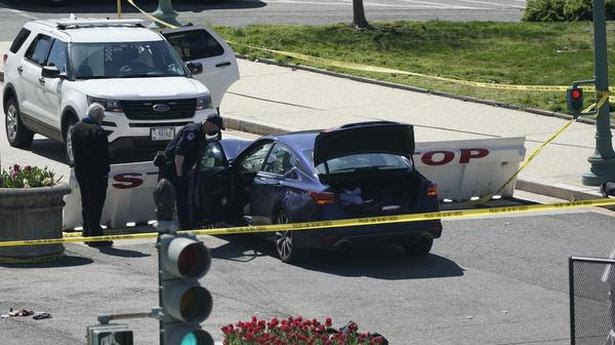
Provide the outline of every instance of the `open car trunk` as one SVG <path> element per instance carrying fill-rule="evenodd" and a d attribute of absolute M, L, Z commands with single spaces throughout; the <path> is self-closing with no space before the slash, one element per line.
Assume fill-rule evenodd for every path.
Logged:
<path fill-rule="evenodd" d="M 379 171 L 360 173 L 334 174 L 327 177 L 321 175 L 321 181 L 325 183 L 330 187 L 330 191 L 336 194 L 342 207 L 354 216 L 361 217 L 391 214 L 409 213 L 418 211 L 426 189 L 426 179 L 416 171 L 402 170 L 384 172 Z"/>

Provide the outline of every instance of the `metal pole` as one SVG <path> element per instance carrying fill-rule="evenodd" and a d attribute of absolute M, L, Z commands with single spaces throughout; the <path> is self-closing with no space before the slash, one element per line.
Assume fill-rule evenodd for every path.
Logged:
<path fill-rule="evenodd" d="M 122 0 L 117 0 L 117 13 L 118 19 L 121 19 L 122 11 L 122 6 L 121 4 Z"/>
<path fill-rule="evenodd" d="M 595 149 L 594 154 L 587 159 L 591 165 L 590 170 L 582 175 L 582 184 L 590 186 L 597 186 L 609 181 L 615 181 L 615 153 L 612 146 L 612 136 L 610 128 L 610 106 L 608 100 L 599 108 L 596 122 Z M 594 43 L 595 45 L 595 69 L 596 89 L 598 93 L 608 91 L 608 69 L 605 6 L 604 0 L 593 0 Z"/>
<path fill-rule="evenodd" d="M 152 13 L 152 15 L 160 20 L 173 25 L 177 26 L 181 26 L 183 25 L 176 20 L 178 13 L 174 10 L 172 5 L 171 0 L 159 0 L 158 6 L 155 12 Z M 164 28 L 164 25 L 154 21 L 148 27 L 156 29 Z"/>

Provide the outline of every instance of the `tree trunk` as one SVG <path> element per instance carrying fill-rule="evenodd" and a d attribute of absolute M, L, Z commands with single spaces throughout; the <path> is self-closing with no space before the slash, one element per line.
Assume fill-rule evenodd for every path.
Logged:
<path fill-rule="evenodd" d="M 356 27 L 361 28 L 365 28 L 369 27 L 369 24 L 366 19 L 365 14 L 363 3 L 363 0 L 353 0 L 353 23 Z"/>

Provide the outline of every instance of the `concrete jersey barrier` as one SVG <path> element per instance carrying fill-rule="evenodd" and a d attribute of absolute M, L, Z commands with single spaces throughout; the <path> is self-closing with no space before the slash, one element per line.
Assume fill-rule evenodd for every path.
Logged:
<path fill-rule="evenodd" d="M 467 200 L 475 196 L 483 196 L 497 191 L 518 169 L 525 156 L 524 137 L 517 138 L 505 138 L 417 143 L 414 158 L 417 169 L 427 177 L 439 185 L 440 199 L 448 199 L 458 201 Z M 101 222 L 112 228 L 123 228 L 128 223 L 144 223 L 155 219 L 155 205 L 153 199 L 153 192 L 157 184 L 158 170 L 151 162 L 139 162 L 112 165 L 109 177 L 106 202 L 103 211 Z M 76 178 L 72 169 L 68 184 L 73 192 L 66 196 L 63 217 L 63 229 L 73 229 L 82 225 L 81 206 L 81 196 Z M 499 194 L 504 197 L 512 197 L 515 181 L 513 181 Z"/>

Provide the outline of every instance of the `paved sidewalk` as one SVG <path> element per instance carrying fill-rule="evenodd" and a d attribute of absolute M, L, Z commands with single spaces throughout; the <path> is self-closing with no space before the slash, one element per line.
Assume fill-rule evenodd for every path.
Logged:
<path fill-rule="evenodd" d="M 566 120 L 428 94 L 386 87 L 327 75 L 271 65 L 240 60 L 241 80 L 232 86 L 222 103 L 221 110 L 223 115 L 234 128 L 250 132 L 268 131 L 273 129 L 294 130 L 326 128 L 350 122 L 377 120 L 389 120 L 415 124 L 416 141 L 431 141 L 526 136 L 527 155 L 568 121 Z M 565 199 L 579 199 L 597 196 L 597 188 L 582 186 L 581 175 L 590 168 L 586 158 L 593 153 L 595 125 L 577 123 L 570 127 L 566 132 L 539 155 L 520 176 L 517 188 Z"/>

